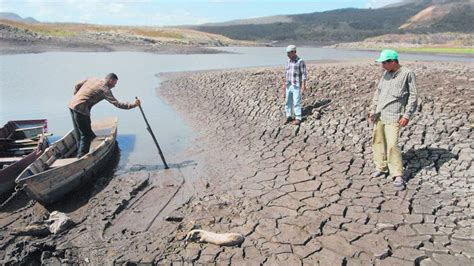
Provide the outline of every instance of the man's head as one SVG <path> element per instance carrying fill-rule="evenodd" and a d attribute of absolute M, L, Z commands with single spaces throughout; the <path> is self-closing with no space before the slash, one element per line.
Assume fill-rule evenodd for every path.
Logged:
<path fill-rule="evenodd" d="M 296 57 L 296 46 L 294 45 L 290 45 L 286 48 L 287 56 L 291 59 L 297 58 Z"/>
<path fill-rule="evenodd" d="M 110 74 L 107 74 L 105 78 L 107 86 L 110 88 L 116 87 L 115 86 L 118 80 L 118 76 L 117 75 L 113 73 L 108 73 Z"/>
<path fill-rule="evenodd" d="M 382 50 L 380 55 L 378 59 L 375 61 L 382 64 L 382 68 L 390 72 L 390 71 L 394 71 L 398 69 L 399 67 L 398 57 L 398 53 L 396 51 L 389 49 L 386 49 Z"/>

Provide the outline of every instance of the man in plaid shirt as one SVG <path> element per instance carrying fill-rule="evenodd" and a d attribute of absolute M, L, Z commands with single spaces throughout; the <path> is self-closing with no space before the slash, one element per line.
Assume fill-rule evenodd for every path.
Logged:
<path fill-rule="evenodd" d="M 286 118 L 285 123 L 289 123 L 293 120 L 292 115 L 292 109 L 294 110 L 295 120 L 291 123 L 298 126 L 301 122 L 302 116 L 302 110 L 301 97 L 306 87 L 307 73 L 305 62 L 297 56 L 296 51 L 296 45 L 289 45 L 286 50 L 288 58 L 285 75 L 285 79 L 283 80 L 282 93 L 286 100 L 285 103 Z"/>

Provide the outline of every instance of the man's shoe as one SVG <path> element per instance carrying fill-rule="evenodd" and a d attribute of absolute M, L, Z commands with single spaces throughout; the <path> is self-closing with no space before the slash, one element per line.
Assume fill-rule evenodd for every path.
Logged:
<path fill-rule="evenodd" d="M 379 177 L 383 175 L 386 175 L 384 176 L 388 175 L 388 172 L 384 171 L 377 170 L 371 174 L 371 177 L 374 178 Z"/>
<path fill-rule="evenodd" d="M 402 176 L 396 176 L 394 181 L 393 184 L 396 189 L 403 190 L 405 187 L 405 182 Z"/>
<path fill-rule="evenodd" d="M 284 120 L 284 124 L 286 124 L 290 123 L 293 119 L 291 116 L 289 117 L 288 117 Z"/>
<path fill-rule="evenodd" d="M 87 154 L 88 153 L 80 153 L 77 155 L 77 159 L 79 159 L 83 157 L 83 156 Z"/>
<path fill-rule="evenodd" d="M 294 125 L 300 125 L 301 121 L 302 120 L 296 119 L 291 123 Z"/>

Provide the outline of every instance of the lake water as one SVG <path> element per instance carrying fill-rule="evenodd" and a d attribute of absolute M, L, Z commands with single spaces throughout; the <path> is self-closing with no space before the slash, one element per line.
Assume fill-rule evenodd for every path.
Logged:
<path fill-rule="evenodd" d="M 232 53 L 190 55 L 168 54 L 154 54 L 134 52 L 90 53 L 55 52 L 36 54 L 0 55 L 0 125 L 5 124 L 8 120 L 48 118 L 49 130 L 58 138 L 73 128 L 67 105 L 72 96 L 74 85 L 82 79 L 93 76 L 102 77 L 111 71 L 119 75 L 119 82 L 112 92 L 119 101 L 133 101 L 135 96 L 141 98 L 144 111 L 165 155 L 174 155 L 185 149 L 193 137 L 192 131 L 175 111 L 157 96 L 156 90 L 161 82 L 156 73 L 265 66 L 283 66 L 286 59 L 285 47 L 227 47 L 218 49 Z M 142 118 L 139 109 L 125 110 L 118 109 L 104 100 L 92 109 L 92 120 L 110 116 L 119 117 L 118 140 L 121 151 L 120 168 L 127 169 L 136 164 L 151 165 L 161 164 L 155 147 Z M 321 48 L 311 48 L 301 47 L 297 54 L 306 60 L 372 60 L 378 57 L 379 52 L 361 51 L 351 51 Z M 400 60 L 450 61 L 473 62 L 473 57 L 462 57 L 410 54 L 400 54 Z"/>

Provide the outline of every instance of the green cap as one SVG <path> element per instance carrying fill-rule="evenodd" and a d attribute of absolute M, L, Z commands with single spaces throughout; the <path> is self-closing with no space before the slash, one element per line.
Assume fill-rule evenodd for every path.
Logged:
<path fill-rule="evenodd" d="M 396 51 L 389 49 L 383 49 L 381 53 L 379 58 L 375 61 L 379 63 L 381 62 L 385 62 L 384 61 L 397 59 L 398 61 L 398 53 Z"/>

